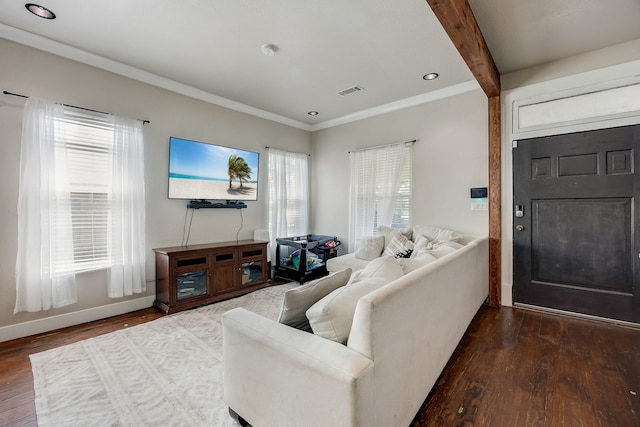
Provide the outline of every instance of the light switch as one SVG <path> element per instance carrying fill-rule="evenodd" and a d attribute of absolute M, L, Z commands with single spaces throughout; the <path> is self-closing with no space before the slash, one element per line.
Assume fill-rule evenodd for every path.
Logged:
<path fill-rule="evenodd" d="M 487 211 L 488 209 L 488 199 L 486 198 L 473 198 L 471 202 L 471 210 L 474 211 Z"/>

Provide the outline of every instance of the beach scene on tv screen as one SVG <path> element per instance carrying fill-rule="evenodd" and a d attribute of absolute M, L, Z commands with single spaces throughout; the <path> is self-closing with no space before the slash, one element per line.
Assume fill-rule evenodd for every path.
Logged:
<path fill-rule="evenodd" d="M 243 200 L 257 200 L 259 153 L 171 137 L 170 141 L 169 188 L 169 198 L 186 199 Z"/>

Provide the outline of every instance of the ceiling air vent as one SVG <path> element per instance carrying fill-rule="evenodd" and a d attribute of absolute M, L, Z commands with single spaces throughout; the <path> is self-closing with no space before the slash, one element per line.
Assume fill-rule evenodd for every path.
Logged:
<path fill-rule="evenodd" d="M 365 89 L 360 86 L 356 85 L 356 86 L 351 87 L 338 92 L 339 95 L 344 96 L 352 94 L 363 90 Z"/>

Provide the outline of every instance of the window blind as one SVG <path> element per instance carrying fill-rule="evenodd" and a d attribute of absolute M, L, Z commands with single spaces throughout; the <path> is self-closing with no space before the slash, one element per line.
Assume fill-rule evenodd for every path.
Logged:
<path fill-rule="evenodd" d="M 56 162 L 62 162 L 56 169 L 59 173 L 66 174 L 66 179 L 58 179 L 57 182 L 66 182 L 69 188 L 58 188 L 57 191 L 69 191 L 71 218 L 62 209 L 56 219 L 56 227 L 71 227 L 73 239 L 73 254 L 62 259 L 73 259 L 73 265 L 62 265 L 57 267 L 63 270 L 85 271 L 108 267 L 110 263 L 109 232 L 111 183 L 114 133 L 114 127 L 107 115 L 65 107 L 65 115 L 55 122 Z"/>
<path fill-rule="evenodd" d="M 399 180 L 399 186 L 395 204 L 395 208 L 391 226 L 393 228 L 409 228 L 412 224 L 412 220 L 411 216 L 412 212 L 412 155 L 411 157 L 412 151 L 410 145 L 403 150 L 402 157 L 403 157 Z"/>
<path fill-rule="evenodd" d="M 411 158 L 411 145 L 403 144 L 394 144 L 369 149 L 351 152 L 351 165 L 349 239 L 351 243 L 357 245 L 362 237 L 377 234 L 377 230 L 380 225 L 390 226 L 394 228 L 406 228 L 411 226 L 412 201 Z"/>
<path fill-rule="evenodd" d="M 309 177 L 308 173 L 309 163 L 309 156 L 306 154 L 290 152 L 269 148 L 268 157 L 269 166 L 268 170 L 269 178 L 269 188 L 268 192 L 269 202 L 269 229 L 272 241 L 279 237 L 289 237 L 307 234 L 309 217 Z"/>

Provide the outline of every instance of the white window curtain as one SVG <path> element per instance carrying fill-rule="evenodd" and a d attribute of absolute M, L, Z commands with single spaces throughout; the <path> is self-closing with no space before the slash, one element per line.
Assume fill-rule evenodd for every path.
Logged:
<path fill-rule="evenodd" d="M 290 152 L 269 148 L 268 155 L 268 161 L 269 229 L 272 246 L 270 247 L 275 248 L 275 238 L 288 237 L 308 234 L 309 214 L 309 177 L 308 173 L 309 163 L 309 158 L 308 154 Z"/>
<path fill-rule="evenodd" d="M 146 291 L 145 268 L 145 211 L 143 123 L 138 120 L 113 116 L 114 122 L 113 166 L 110 218 L 110 242 L 108 246 L 111 250 L 111 267 L 109 271 L 108 296 L 114 298 Z"/>
<path fill-rule="evenodd" d="M 16 264 L 16 303 L 14 312 L 45 310 L 64 306 L 77 302 L 75 276 L 76 272 L 108 268 L 107 294 L 112 298 L 144 291 L 146 287 L 144 273 L 145 228 L 144 165 L 142 123 L 136 120 L 124 119 L 100 113 L 84 113 L 79 110 L 31 97 L 25 105 L 21 154 L 18 213 L 18 254 Z"/>
<path fill-rule="evenodd" d="M 411 144 L 400 143 L 350 152 L 349 243 L 354 250 L 363 237 L 376 234 L 378 226 L 384 225 L 396 228 L 410 227 L 411 221 Z"/>
<path fill-rule="evenodd" d="M 62 106 L 31 97 L 26 103 L 23 117 L 18 206 L 18 251 L 16 265 L 16 302 L 14 313 L 25 311 L 33 312 L 61 307 L 77 302 L 75 272 L 60 266 L 73 264 L 73 237 L 70 225 L 71 215 L 69 183 L 66 171 L 66 151 L 54 143 L 55 139 L 57 121 L 63 119 L 64 111 Z M 63 224 L 65 217 L 67 226 L 57 226 Z"/>

